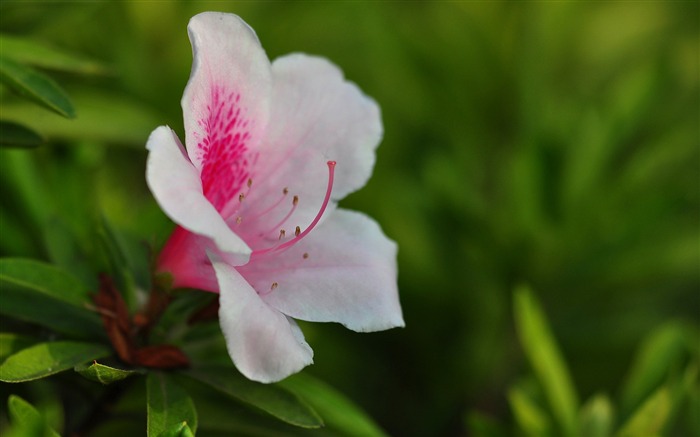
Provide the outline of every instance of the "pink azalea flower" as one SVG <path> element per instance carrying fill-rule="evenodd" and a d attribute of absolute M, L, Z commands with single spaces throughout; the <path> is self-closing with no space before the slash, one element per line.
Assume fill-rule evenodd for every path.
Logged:
<path fill-rule="evenodd" d="M 178 225 L 159 256 L 157 270 L 172 274 L 174 287 L 190 287 L 220 293 L 220 322 L 231 358 L 240 371 L 250 379 L 265 382 L 278 381 L 312 363 L 313 353 L 294 319 L 318 322 L 338 322 L 359 333 L 404 326 L 397 290 L 396 244 L 387 238 L 375 222 L 363 214 L 338 208 L 337 201 L 366 184 L 374 163 L 374 151 L 382 136 L 379 107 L 353 84 L 345 81 L 341 71 L 325 59 L 299 54 L 283 56 L 270 63 L 253 30 L 234 14 L 204 13 L 191 18 L 188 29 L 194 52 L 193 69 L 182 100 L 187 150 L 169 127 L 161 126 L 148 139 L 147 182 L 164 212 Z"/>

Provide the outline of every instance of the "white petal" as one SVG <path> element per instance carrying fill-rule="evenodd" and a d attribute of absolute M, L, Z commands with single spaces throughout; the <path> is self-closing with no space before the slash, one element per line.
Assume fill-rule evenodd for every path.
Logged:
<path fill-rule="evenodd" d="M 255 259 L 238 269 L 256 289 L 267 303 L 285 314 L 296 319 L 320 322 L 338 322 L 355 331 L 368 332 L 404 326 L 397 288 L 396 244 L 384 235 L 375 221 L 360 213 L 338 209 L 330 215 L 326 221 L 295 246 L 277 257 Z M 273 281 L 277 283 L 273 291 L 270 286 Z"/>
<path fill-rule="evenodd" d="M 274 199 L 283 187 L 288 187 L 290 194 L 299 195 L 300 201 L 292 221 L 303 229 L 312 221 L 321 206 L 328 181 L 327 160 L 337 161 L 332 199 L 337 200 L 362 187 L 371 174 L 375 159 L 375 150 L 383 136 L 379 107 L 354 84 L 345 80 L 341 71 L 325 59 L 301 54 L 293 54 L 276 59 L 272 64 L 273 90 L 271 113 L 265 138 L 260 149 L 260 160 L 256 171 L 257 179 L 265 181 L 265 186 L 273 191 L 267 197 Z M 254 187 L 253 194 L 260 196 L 261 192 Z"/>
<path fill-rule="evenodd" d="M 173 131 L 168 126 L 161 126 L 152 132 L 146 146 L 149 151 L 146 175 L 148 186 L 162 209 L 171 219 L 189 231 L 210 238 L 215 242 L 218 249 L 227 254 L 227 260 L 238 264 L 247 263 L 251 250 L 244 241 L 231 231 L 214 207 L 202 194 L 202 186 L 197 171 L 187 158 L 182 146 Z"/>
<path fill-rule="evenodd" d="M 236 15 L 223 13 L 207 12 L 196 15 L 189 21 L 188 30 L 193 49 L 193 65 L 191 75 L 182 99 L 187 149 L 192 163 L 200 170 L 205 194 L 218 210 L 222 211 L 231 199 L 239 197 L 240 190 L 251 175 L 250 171 L 256 159 L 257 150 L 267 123 L 271 89 L 270 63 L 253 30 Z"/>
<path fill-rule="evenodd" d="M 229 354 L 237 368 L 249 379 L 265 383 L 275 382 L 299 371 L 306 366 L 313 363 L 313 352 L 304 339 L 300 329 L 295 322 L 263 302 L 256 292 L 234 268 L 212 258 L 220 289 L 220 306 L 219 315 L 221 328 L 224 334 Z"/>

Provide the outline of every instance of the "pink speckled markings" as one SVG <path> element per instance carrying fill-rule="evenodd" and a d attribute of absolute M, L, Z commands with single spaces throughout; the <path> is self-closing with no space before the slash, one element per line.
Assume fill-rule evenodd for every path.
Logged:
<path fill-rule="evenodd" d="M 321 322 L 338 322 L 353 330 L 365 333 L 404 325 L 397 289 L 396 244 L 385 236 L 375 221 L 362 214 L 338 208 L 337 201 L 366 184 L 374 164 L 374 152 L 383 135 L 378 105 L 344 78 L 340 70 L 325 59 L 301 54 L 286 55 L 270 63 L 253 30 L 234 14 L 204 13 L 193 17 L 188 27 L 194 55 L 193 69 L 182 100 L 187 149 L 169 127 L 162 126 L 153 131 L 147 143 L 149 154 L 146 174 L 149 187 L 166 215 L 178 224 L 158 256 L 156 271 L 171 275 L 173 288 L 193 288 L 220 293 L 220 323 L 232 361 L 247 378 L 263 382 L 278 381 L 312 363 L 313 353 L 294 319 Z"/>

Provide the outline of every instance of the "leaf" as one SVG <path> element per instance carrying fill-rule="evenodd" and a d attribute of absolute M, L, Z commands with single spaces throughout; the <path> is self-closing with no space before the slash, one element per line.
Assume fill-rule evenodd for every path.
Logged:
<path fill-rule="evenodd" d="M 616 435 L 616 437 L 628 437 L 649 436 L 658 435 L 663 428 L 668 418 L 671 411 L 671 396 L 667 387 L 661 387 L 648 398 L 630 418 Z"/>
<path fill-rule="evenodd" d="M 592 398 L 581 408 L 580 417 L 580 433 L 581 437 L 607 437 L 611 435 L 614 422 L 613 406 L 607 396 L 602 394 L 598 394 Z"/>
<path fill-rule="evenodd" d="M 18 93 L 27 97 L 42 105 L 60 115 L 67 118 L 75 118 L 75 110 L 72 104 L 64 90 L 50 78 L 36 71 L 29 67 L 24 66 L 8 58 L 0 57 L 0 80 Z"/>
<path fill-rule="evenodd" d="M 0 362 L 4 361 L 9 356 L 38 342 L 38 340 L 22 335 L 11 333 L 0 333 Z"/>
<path fill-rule="evenodd" d="M 71 304 L 78 307 L 83 308 L 89 301 L 89 290 L 77 279 L 71 275 L 53 266 L 36 260 L 17 258 L 0 258 L 0 280 L 31 289 L 45 295 Z"/>
<path fill-rule="evenodd" d="M 143 371 L 118 369 L 98 363 L 96 360 L 91 363 L 84 363 L 76 365 L 73 369 L 87 379 L 106 385 L 116 382 L 137 374 L 143 374 Z"/>
<path fill-rule="evenodd" d="M 242 402 L 257 408 L 287 423 L 304 428 L 320 428 L 324 423 L 315 410 L 301 400 L 295 395 L 279 386 L 257 383 L 247 379 L 234 369 L 226 367 L 227 368 L 203 368 L 186 371 L 182 373 Z"/>
<path fill-rule="evenodd" d="M 103 250 L 109 261 L 111 272 L 111 276 L 115 279 L 117 287 L 121 292 L 127 307 L 131 310 L 135 310 L 137 302 L 136 289 L 135 281 L 132 272 L 133 270 L 128 261 L 123 248 L 118 240 L 117 236 L 105 217 L 103 216 L 98 225 L 98 230 L 97 234 Z"/>
<path fill-rule="evenodd" d="M 627 414 L 641 403 L 664 379 L 670 369 L 679 362 L 684 352 L 685 330 L 680 323 L 671 322 L 653 331 L 644 341 L 637 352 L 630 371 L 623 387 L 621 398 L 622 410 Z"/>
<path fill-rule="evenodd" d="M 127 145 L 142 149 L 148 136 L 155 126 L 162 122 L 163 117 L 140 102 L 118 94 L 107 93 L 103 90 L 87 90 L 83 87 L 69 90 L 81 117 L 69 120 L 49 112 L 37 112 L 34 105 L 19 100 L 3 103 L 3 119 L 13 121 L 31 128 L 50 140 L 72 140 L 103 142 Z"/>
<path fill-rule="evenodd" d="M 187 422 L 182 422 L 175 425 L 169 429 L 161 433 L 158 437 L 194 437 L 195 434 L 193 433 L 192 429 L 188 426 Z"/>
<path fill-rule="evenodd" d="M 191 435 L 197 430 L 197 415 L 194 404 L 188 394 L 165 373 L 157 372 L 150 372 L 147 378 L 147 433 L 148 437 L 171 436 L 182 436 Z M 183 422 L 187 428 L 182 427 Z"/>
<path fill-rule="evenodd" d="M 44 140 L 41 135 L 40 135 L 33 130 L 20 124 L 12 122 L 0 121 L 0 147 L 9 147 L 30 148 L 37 147 L 43 144 Z"/>
<path fill-rule="evenodd" d="M 543 388 L 554 416 L 559 423 L 565 435 L 573 435 L 576 429 L 578 402 L 576 392 L 565 364 L 541 308 L 528 288 L 524 286 L 519 286 L 514 293 L 515 318 L 517 330 L 522 346 L 539 382 Z"/>
<path fill-rule="evenodd" d="M 74 367 L 78 364 L 104 357 L 110 354 L 110 350 L 102 344 L 66 341 L 41 343 L 22 350 L 10 356 L 0 367 L 0 381 L 13 383 L 29 381 L 46 377 Z"/>
<path fill-rule="evenodd" d="M 3 55 L 21 64 L 30 65 L 41 68 L 70 72 L 89 74 L 105 74 L 107 71 L 105 67 L 98 63 L 50 46 L 40 42 L 28 39 L 4 34 L 6 35 L 0 35 L 0 46 L 2 49 Z"/>
<path fill-rule="evenodd" d="M 3 285 L 0 289 L 0 313 L 10 317 L 43 326 L 57 332 L 81 339 L 105 339 L 106 335 L 100 319 L 96 313 L 56 299 L 28 289 Z"/>
<path fill-rule="evenodd" d="M 60 437 L 57 432 L 51 429 L 44 417 L 30 404 L 18 396 L 14 395 L 10 395 L 8 399 L 8 412 L 17 433 L 17 435 L 55 437 Z"/>
<path fill-rule="evenodd" d="M 519 428 L 524 435 L 536 437 L 549 435 L 551 431 L 551 423 L 549 418 L 545 412 L 531 400 L 527 393 L 518 386 L 511 388 L 508 392 L 508 401 Z"/>
<path fill-rule="evenodd" d="M 359 407 L 342 394 L 322 381 L 304 373 L 299 373 L 281 381 L 278 385 L 287 389 L 305 401 L 323 417 L 325 425 L 339 431 L 342 435 L 363 437 L 378 436 L 376 437 L 386 436 L 385 432 Z"/>

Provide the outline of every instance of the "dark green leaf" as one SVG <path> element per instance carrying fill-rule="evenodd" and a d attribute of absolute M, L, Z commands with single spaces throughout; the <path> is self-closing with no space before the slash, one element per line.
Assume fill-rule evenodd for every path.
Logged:
<path fill-rule="evenodd" d="M 96 62 L 85 59 L 81 57 L 36 41 L 14 36 L 6 35 L 0 35 L 0 46 L 2 49 L 3 55 L 19 63 L 47 69 L 87 74 L 102 74 L 106 73 L 105 67 Z"/>
<path fill-rule="evenodd" d="M 78 364 L 104 357 L 110 354 L 110 350 L 105 346 L 100 344 L 64 341 L 37 344 L 10 356 L 0 367 L 0 381 L 7 382 L 24 382 L 49 376 L 74 367 Z"/>
<path fill-rule="evenodd" d="M 299 373 L 284 380 L 278 384 L 295 394 L 305 401 L 319 413 L 328 427 L 338 431 L 344 436 L 368 437 L 373 436 L 380 437 L 386 435 L 382 429 L 359 407 L 338 391 L 321 381 L 305 373 Z"/>
<path fill-rule="evenodd" d="M 124 379 L 137 374 L 141 374 L 144 372 L 133 370 L 128 370 L 118 369 L 98 363 L 95 361 L 91 363 L 83 363 L 74 367 L 74 370 L 87 379 L 107 385 Z"/>
<path fill-rule="evenodd" d="M 29 98 L 62 116 L 69 118 L 75 118 L 75 110 L 72 104 L 64 90 L 50 78 L 36 71 L 29 67 L 24 66 L 8 58 L 0 57 L 0 80 L 19 93 Z"/>
<path fill-rule="evenodd" d="M 0 121 L 0 147 L 10 147 L 31 148 L 39 146 L 44 143 L 44 139 L 36 132 L 29 128 L 17 123 L 4 121 Z"/>
<path fill-rule="evenodd" d="M 651 436 L 659 435 L 665 424 L 668 418 L 672 408 L 671 401 L 671 396 L 667 387 L 661 387 L 648 398 L 623 426 L 621 430 L 616 435 L 616 437 L 628 437 Z"/>
<path fill-rule="evenodd" d="M 614 423 L 614 418 L 613 407 L 609 399 L 606 395 L 596 395 L 587 402 L 581 409 L 579 424 L 580 424 L 580 433 L 581 437 L 607 437 L 611 435 Z"/>
<path fill-rule="evenodd" d="M 257 408 L 287 423 L 304 428 L 317 428 L 323 426 L 323 421 L 312 408 L 290 392 L 280 387 L 253 382 L 247 379 L 233 368 L 202 368 L 184 372 L 184 374 L 204 383 L 217 390 L 247 404 Z"/>
<path fill-rule="evenodd" d="M 11 333 L 0 333 L 0 363 L 6 359 L 9 356 L 38 342 L 38 340 L 22 335 Z"/>
<path fill-rule="evenodd" d="M 51 429 L 44 417 L 30 404 L 18 396 L 12 394 L 8 400 L 8 411 L 13 425 L 17 434 L 27 436 L 60 437 L 57 432 Z"/>
<path fill-rule="evenodd" d="M 98 225 L 98 238 L 109 262 L 111 273 L 111 277 L 115 279 L 117 288 L 120 290 L 127 306 L 131 310 L 135 309 L 137 299 L 135 281 L 132 273 L 133 269 L 130 265 L 117 236 L 105 217 L 103 216 Z"/>
<path fill-rule="evenodd" d="M 101 339 L 106 338 L 102 323 L 97 313 L 47 296 L 29 289 L 24 289 L 19 287 L 3 285 L 0 289 L 0 313 L 10 317 L 39 325 L 75 338 L 84 339 Z"/>
<path fill-rule="evenodd" d="M 36 260 L 16 258 L 0 258 L 0 280 L 8 283 L 27 288 L 58 300 L 83 308 L 89 300 L 89 290 L 78 280 L 71 275 L 48 264 Z"/>
<path fill-rule="evenodd" d="M 565 435 L 572 436 L 577 428 L 577 418 L 578 402 L 576 393 L 568 371 L 542 310 L 529 289 L 521 285 L 515 292 L 514 298 L 516 327 L 524 351 L 536 375 L 544 390 L 554 416 L 559 423 Z"/>
<path fill-rule="evenodd" d="M 147 433 L 149 437 L 172 436 L 184 436 L 191 435 L 197 430 L 197 415 L 194 404 L 188 394 L 167 374 L 159 372 L 150 372 L 147 378 Z M 181 427 L 184 422 L 185 428 Z"/>

